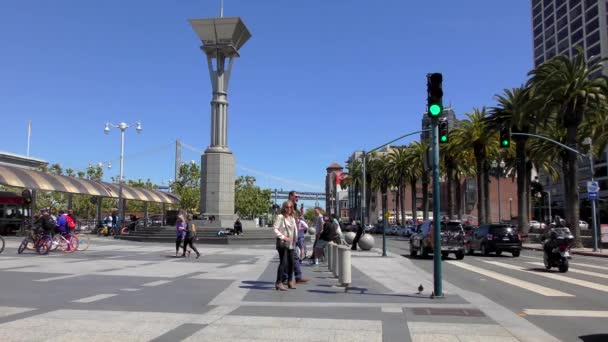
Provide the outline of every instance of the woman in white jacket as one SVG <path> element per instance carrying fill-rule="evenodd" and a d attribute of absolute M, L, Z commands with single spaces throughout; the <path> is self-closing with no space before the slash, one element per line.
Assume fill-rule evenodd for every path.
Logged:
<path fill-rule="evenodd" d="M 282 283 L 282 278 L 284 273 L 288 275 L 288 287 L 294 289 L 295 289 L 294 272 L 294 266 L 293 251 L 297 234 L 297 228 L 294 216 L 294 204 L 290 199 L 282 204 L 281 213 L 277 217 L 274 224 L 274 232 L 276 236 L 276 248 L 279 255 L 280 262 L 277 271 L 277 275 L 275 289 L 281 291 L 288 291 Z"/>

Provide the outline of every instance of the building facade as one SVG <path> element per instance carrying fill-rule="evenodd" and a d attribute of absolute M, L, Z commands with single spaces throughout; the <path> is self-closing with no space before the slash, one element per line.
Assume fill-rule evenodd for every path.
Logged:
<path fill-rule="evenodd" d="M 534 65 L 537 66 L 557 55 L 565 55 L 571 57 L 576 54 L 577 47 L 582 48 L 589 63 L 593 63 L 608 55 L 608 3 L 604 0 L 531 0 L 534 58 Z M 603 73 L 608 76 L 608 65 L 604 65 Z"/>

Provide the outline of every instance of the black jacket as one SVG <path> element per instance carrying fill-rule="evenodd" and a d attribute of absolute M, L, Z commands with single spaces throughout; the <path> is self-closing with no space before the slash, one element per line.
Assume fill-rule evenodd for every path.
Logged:
<path fill-rule="evenodd" d="M 331 221 L 329 221 L 324 223 L 323 230 L 320 236 L 320 239 L 326 241 L 335 241 L 338 236 L 337 232 L 337 228 L 335 224 Z"/>

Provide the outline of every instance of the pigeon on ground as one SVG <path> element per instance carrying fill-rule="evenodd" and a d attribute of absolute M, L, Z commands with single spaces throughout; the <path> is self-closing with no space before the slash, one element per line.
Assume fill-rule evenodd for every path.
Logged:
<path fill-rule="evenodd" d="M 421 293 L 424 289 L 422 284 L 420 284 L 418 288 L 418 293 Z"/>

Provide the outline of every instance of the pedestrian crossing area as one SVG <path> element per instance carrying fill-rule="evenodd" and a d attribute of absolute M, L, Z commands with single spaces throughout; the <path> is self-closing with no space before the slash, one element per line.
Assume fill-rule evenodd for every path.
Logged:
<path fill-rule="evenodd" d="M 515 290 L 522 290 L 530 292 L 546 297 L 567 297 L 588 296 L 592 295 L 592 290 L 596 294 L 608 293 L 608 262 L 600 259 L 595 264 L 593 260 L 587 260 L 578 263 L 575 256 L 571 261 L 569 271 L 561 274 L 556 268 L 546 270 L 542 261 L 542 255 L 537 258 L 528 257 L 520 258 L 490 257 L 469 257 L 462 261 L 449 260 L 445 262 L 447 271 L 452 267 L 461 271 L 468 271 L 484 281 L 496 281 L 507 285 Z"/>

